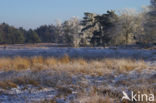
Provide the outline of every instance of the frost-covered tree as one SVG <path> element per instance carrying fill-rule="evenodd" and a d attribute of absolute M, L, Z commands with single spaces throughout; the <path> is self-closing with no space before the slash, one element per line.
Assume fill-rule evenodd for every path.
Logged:
<path fill-rule="evenodd" d="M 117 16 L 114 11 L 107 11 L 107 13 L 101 15 L 97 15 L 89 13 L 85 13 L 84 21 L 83 22 L 84 26 L 83 31 L 87 31 L 91 29 L 93 30 L 91 34 L 90 32 L 90 35 L 87 36 L 91 38 L 88 38 L 90 43 L 94 46 L 104 46 L 104 47 L 109 44 L 109 43 L 111 39 L 112 31 L 115 26 L 116 25 L 114 25 L 117 20 Z"/>
<path fill-rule="evenodd" d="M 136 37 L 137 37 L 142 34 L 143 34 L 143 22 L 144 20 L 142 14 L 135 11 L 136 10 L 130 9 L 125 9 L 121 11 L 120 10 L 119 18 L 118 23 L 117 21 L 115 32 L 113 36 L 113 40 L 112 40 L 114 44 L 119 45 L 123 44 L 126 45 L 133 43 L 137 42 L 136 41 Z"/>
<path fill-rule="evenodd" d="M 146 15 L 146 17 L 145 30 L 146 34 L 145 36 L 146 40 L 145 38 L 145 43 L 156 43 L 156 0 L 151 0 L 151 3 L 150 10 Z"/>
<path fill-rule="evenodd" d="M 75 47 L 79 46 L 80 40 L 80 35 L 82 27 L 80 24 L 80 20 L 76 17 L 74 17 L 66 21 L 62 24 L 62 35 L 63 43 L 67 43 L 67 44 Z"/>
<path fill-rule="evenodd" d="M 95 22 L 96 22 L 96 18 L 95 18 L 97 15 L 98 14 L 90 13 L 87 12 L 83 14 L 85 15 L 82 21 L 81 22 L 81 23 L 83 26 L 81 38 L 81 45 L 85 46 L 89 46 L 90 45 L 90 41 L 92 37 L 95 30 L 98 30 L 99 27 L 98 26 Z"/>

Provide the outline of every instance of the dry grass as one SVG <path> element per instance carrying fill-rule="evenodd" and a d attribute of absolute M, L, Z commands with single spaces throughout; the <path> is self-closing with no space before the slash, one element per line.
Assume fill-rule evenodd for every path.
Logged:
<path fill-rule="evenodd" d="M 64 80 L 66 77 L 66 81 L 70 81 L 68 78 L 75 74 L 82 74 L 96 76 L 102 76 L 110 74 L 113 72 L 115 72 L 119 74 L 122 73 L 126 73 L 130 71 L 135 70 L 141 71 L 145 69 L 151 69 L 156 70 L 156 67 L 149 65 L 143 61 L 141 60 L 122 59 L 114 59 L 94 60 L 86 60 L 81 58 L 77 59 L 72 59 L 66 55 L 63 57 L 58 59 L 56 58 L 45 58 L 40 56 L 38 57 L 33 57 L 29 58 L 25 57 L 3 58 L 0 58 L 0 71 L 16 71 L 15 75 L 13 74 L 12 73 L 12 77 L 6 77 L 5 81 L 4 80 L 5 83 L 1 82 L 0 83 L 0 87 L 5 88 L 3 87 L 7 87 L 6 85 L 10 86 L 11 84 L 5 82 L 11 81 L 12 79 L 12 83 L 19 84 L 17 85 L 26 84 L 30 84 L 36 86 L 40 85 L 41 84 L 45 84 L 49 86 L 56 86 L 58 81 L 56 80 L 61 80 L 62 84 Z M 124 81 L 119 81 L 118 84 L 129 85 Z M 11 76 L 9 73 L 7 75 Z M 49 79 L 48 77 L 49 74 Z M 50 76 L 53 75 L 52 77 Z"/>
<path fill-rule="evenodd" d="M 106 86 L 108 85 L 110 81 L 106 82 L 107 84 L 102 84 L 100 85 L 104 88 L 94 86 L 92 89 L 89 86 L 86 78 L 82 77 L 81 76 L 90 75 L 88 76 L 97 77 L 104 76 L 108 77 L 110 76 L 111 77 L 107 79 L 113 80 L 115 77 L 116 73 L 125 75 L 129 78 L 125 79 L 122 79 L 114 83 L 114 88 L 122 87 L 124 88 L 125 87 L 129 90 L 141 91 L 144 93 L 150 93 L 151 91 L 155 91 L 151 84 L 151 88 L 147 87 L 146 86 L 146 84 L 154 83 L 155 81 L 155 75 L 152 76 L 150 80 L 147 80 L 150 78 L 136 78 L 136 81 L 132 78 L 127 76 L 129 72 L 134 70 L 136 71 L 140 71 L 137 73 L 139 73 L 143 70 L 147 69 L 156 70 L 156 67 L 151 65 L 147 63 L 142 60 L 124 59 L 114 59 L 92 60 L 86 60 L 81 58 L 77 59 L 72 59 L 66 55 L 64 57 L 60 58 L 52 58 L 54 57 L 45 58 L 41 56 L 28 58 L 29 57 L 24 57 L 4 58 L 0 58 L 0 71 L 5 71 L 1 73 L 0 74 L 0 88 L 4 89 L 8 89 L 15 88 L 20 85 L 32 85 L 36 87 L 51 87 L 55 88 L 58 92 L 58 97 L 63 95 L 66 96 L 70 95 L 73 91 L 71 90 L 77 90 L 79 93 L 78 103 L 81 101 L 81 103 L 114 103 L 114 100 L 118 100 L 121 98 L 120 97 L 117 92 L 110 89 Z M 46 100 L 41 103 L 47 103 L 45 102 L 54 103 L 57 101 L 53 100 Z M 135 84 L 140 84 L 146 88 L 136 87 Z M 90 88 L 90 91 L 86 93 L 85 89 Z M 128 101 L 124 101 L 123 103 L 128 103 Z M 73 79 L 75 75 L 77 79 Z M 73 84 L 73 81 L 77 83 Z M 105 80 L 105 78 L 102 79 Z M 80 73 L 80 77 L 79 76 Z"/>
<path fill-rule="evenodd" d="M 0 58 L 0 70 L 21 70 L 34 69 L 38 70 L 51 69 L 61 71 L 59 70 L 75 73 L 82 73 L 94 75 L 103 75 L 106 73 L 112 72 L 112 70 L 114 70 L 120 72 L 126 72 L 130 71 L 135 70 L 152 69 L 156 69 L 156 67 L 152 66 L 149 65 L 142 60 L 138 60 L 126 59 L 113 59 L 95 60 L 89 60 L 89 61 L 82 59 L 72 59 L 65 55 L 65 56 L 59 59 L 53 58 L 45 58 L 40 56 L 38 57 L 33 57 L 29 58 L 25 57 L 4 58 Z"/>
<path fill-rule="evenodd" d="M 0 82 L 0 88 L 7 89 L 16 88 L 18 86 L 16 84 L 10 81 L 6 81 L 8 82 Z"/>
<path fill-rule="evenodd" d="M 81 103 L 114 103 L 115 102 L 112 98 L 100 96 L 98 95 L 92 95 L 94 96 L 84 97 L 79 99 L 78 101 Z"/>

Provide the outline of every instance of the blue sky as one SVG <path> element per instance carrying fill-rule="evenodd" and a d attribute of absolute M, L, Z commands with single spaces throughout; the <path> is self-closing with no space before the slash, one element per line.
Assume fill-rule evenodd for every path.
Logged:
<path fill-rule="evenodd" d="M 133 8 L 138 9 L 142 7 L 142 6 L 149 5 L 150 0 L 0 0 L 0 23 L 5 22 L 15 26 L 18 27 L 22 26 L 23 27 L 28 29 L 29 28 L 35 28 L 41 25 L 48 24 L 53 24 L 56 19 L 60 19 L 63 21 L 73 16 L 82 17 L 84 12 L 92 12 L 101 14 L 106 12 L 108 10 L 112 10 L 110 9 L 117 10 L 118 10 L 126 8 Z"/>

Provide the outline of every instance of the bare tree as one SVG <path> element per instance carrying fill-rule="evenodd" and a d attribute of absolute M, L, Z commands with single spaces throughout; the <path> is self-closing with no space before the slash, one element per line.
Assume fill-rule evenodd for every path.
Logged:
<path fill-rule="evenodd" d="M 143 33 L 144 29 L 143 31 L 143 21 L 144 21 L 143 17 L 141 13 L 136 12 L 136 10 L 132 9 L 125 9 L 119 12 L 120 13 L 119 17 L 119 21 L 117 22 L 115 32 L 113 36 L 114 39 L 113 40 L 115 44 L 120 44 L 118 45 L 123 44 L 127 45 L 133 43 L 137 42 L 136 41 L 135 38 Z"/>

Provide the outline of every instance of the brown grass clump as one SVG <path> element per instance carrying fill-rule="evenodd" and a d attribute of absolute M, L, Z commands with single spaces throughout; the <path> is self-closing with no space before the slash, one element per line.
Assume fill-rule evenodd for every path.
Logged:
<path fill-rule="evenodd" d="M 62 95 L 67 95 L 72 94 L 72 90 L 70 88 L 66 87 L 58 87 L 59 94 Z"/>
<path fill-rule="evenodd" d="M 4 69 L 2 70 L 6 69 L 10 69 L 11 68 L 11 64 L 12 62 L 11 58 L 0 58 L 0 69 Z"/>
<path fill-rule="evenodd" d="M 135 70 L 141 70 L 149 68 L 148 67 L 147 63 L 146 63 L 142 60 L 138 60 L 138 61 L 130 59 L 105 59 L 104 62 L 107 68 L 112 69 L 118 70 L 120 72 L 130 71 Z"/>
<path fill-rule="evenodd" d="M 31 63 L 32 65 L 37 64 L 44 64 L 44 58 L 41 56 L 35 56 L 37 57 L 32 57 L 31 59 Z"/>
<path fill-rule="evenodd" d="M 0 82 L 0 88 L 7 89 L 7 84 L 4 82 Z"/>
<path fill-rule="evenodd" d="M 114 100 L 112 98 L 100 96 L 98 95 L 93 95 L 93 96 L 81 98 L 79 100 L 80 103 L 114 103 Z"/>
<path fill-rule="evenodd" d="M 59 62 L 64 63 L 69 63 L 70 61 L 70 57 L 68 55 L 64 55 L 63 57 L 59 59 Z"/>
<path fill-rule="evenodd" d="M 18 85 L 25 85 L 30 84 L 35 86 L 39 86 L 39 83 L 36 81 L 32 79 L 22 78 L 15 78 L 17 79 L 13 80 L 14 83 Z M 31 77 L 30 76 L 30 78 L 31 78 Z"/>
<path fill-rule="evenodd" d="M 45 64 L 49 66 L 58 64 L 58 60 L 54 58 L 48 58 L 46 59 L 45 60 Z"/>
<path fill-rule="evenodd" d="M 16 57 L 14 58 L 0 58 L 0 69 L 3 70 L 21 70 L 26 69 L 30 67 L 30 60 L 27 58 L 22 57 L 24 58 L 21 57 Z"/>
<path fill-rule="evenodd" d="M 52 99 L 50 100 L 46 100 L 46 99 L 42 101 L 32 102 L 35 103 L 57 103 L 57 101 Z"/>
<path fill-rule="evenodd" d="M 17 88 L 17 85 L 14 83 L 10 81 L 3 81 L 5 82 L 0 82 L 0 88 L 5 89 Z"/>
<path fill-rule="evenodd" d="M 73 59 L 72 62 L 75 63 L 79 64 L 80 65 L 88 65 L 87 61 L 81 58 L 77 58 L 79 59 Z"/>
<path fill-rule="evenodd" d="M 13 58 L 12 62 L 13 61 L 12 63 L 11 61 L 12 67 L 14 70 L 18 69 L 16 70 L 21 70 L 30 68 L 30 62 L 28 58 L 17 57 Z"/>

